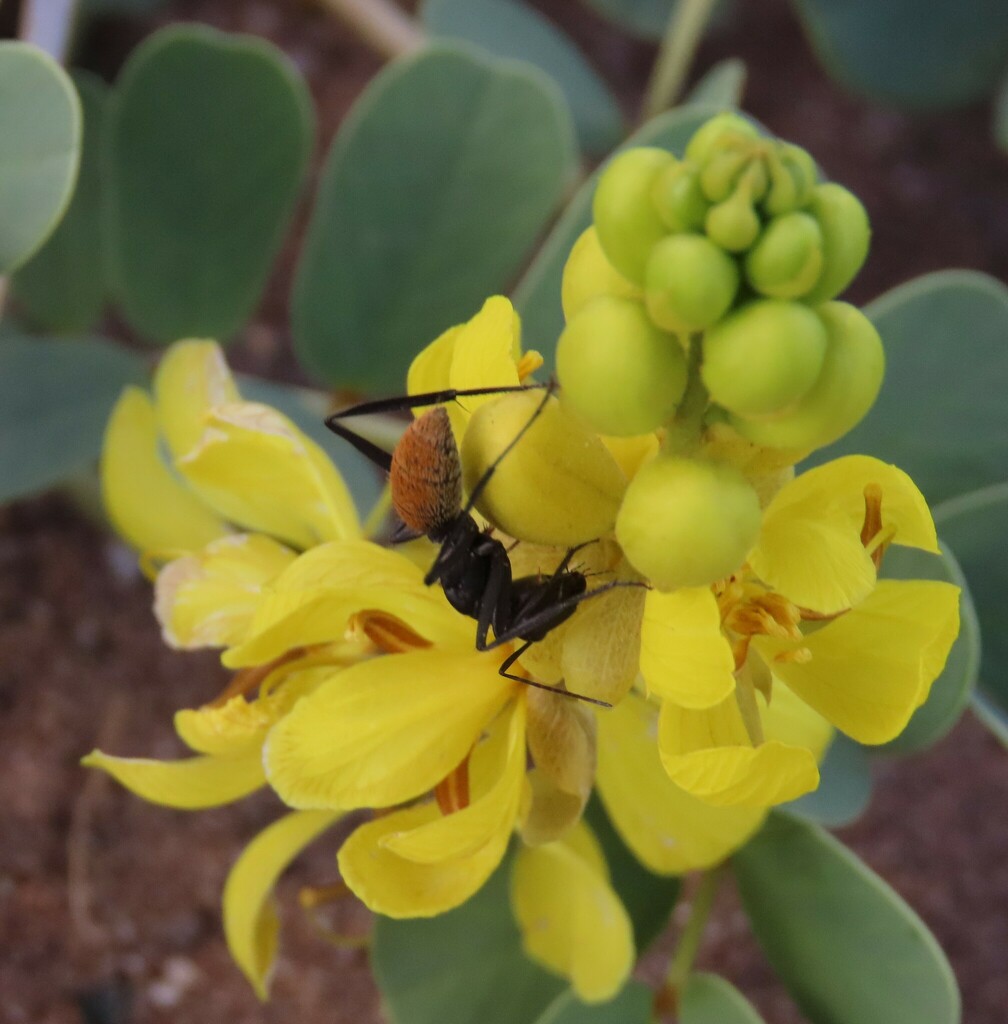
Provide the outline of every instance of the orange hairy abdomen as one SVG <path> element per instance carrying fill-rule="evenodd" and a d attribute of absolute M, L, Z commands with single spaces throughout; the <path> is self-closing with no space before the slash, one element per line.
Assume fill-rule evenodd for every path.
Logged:
<path fill-rule="evenodd" d="M 422 415 L 412 422 L 400 439 L 393 453 L 389 479 L 393 508 L 405 524 L 412 529 L 427 534 L 435 533 L 454 519 L 462 507 L 462 475 L 458 451 L 447 413 L 443 408 L 438 407 Z"/>

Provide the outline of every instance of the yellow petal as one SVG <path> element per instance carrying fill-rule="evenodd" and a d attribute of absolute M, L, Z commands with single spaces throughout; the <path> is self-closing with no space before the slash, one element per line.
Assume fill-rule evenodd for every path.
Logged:
<path fill-rule="evenodd" d="M 746 841 L 762 823 L 766 811 L 737 807 L 715 807 L 688 794 L 670 780 L 660 761 L 657 746 L 657 709 L 631 692 L 615 709 L 599 713 L 599 760 L 597 780 L 599 794 L 616 829 L 641 862 L 658 874 L 677 874 L 716 865 Z"/>
<path fill-rule="evenodd" d="M 506 845 L 516 819 L 525 771 L 525 700 L 519 699 L 512 703 L 511 712 L 497 720 L 488 740 L 477 747 L 470 761 L 470 783 L 472 800 L 469 806 L 408 831 L 386 833 L 379 843 L 383 848 L 405 859 L 418 863 L 431 864 L 474 855 L 485 845 L 492 842 Z"/>
<path fill-rule="evenodd" d="M 450 375 L 450 387 L 460 389 L 519 385 L 516 363 L 520 355 L 520 323 L 510 301 L 502 296 L 494 296 L 487 299 L 479 312 L 463 326 L 455 339 Z M 469 413 L 493 396 L 478 396 L 464 399 L 462 403 Z"/>
<path fill-rule="evenodd" d="M 713 707 L 735 692 L 734 659 L 729 645 L 721 633 L 720 613 L 714 596 L 708 588 L 685 588 L 667 593 L 651 591 L 646 595 L 641 636 L 640 668 L 649 692 L 688 708 Z"/>
<path fill-rule="evenodd" d="M 767 707 L 760 703 L 763 730 L 767 740 L 776 740 L 788 745 L 804 747 L 812 753 L 818 763 L 820 763 L 836 732 L 827 720 L 802 700 L 778 679 L 773 685 L 771 702 Z M 750 659 L 759 656 L 750 651 Z"/>
<path fill-rule="evenodd" d="M 197 497 L 166 466 L 159 455 L 159 439 L 154 408 L 148 396 L 139 388 L 127 387 L 113 409 L 105 432 L 100 467 L 103 501 L 113 526 L 132 546 L 142 551 L 187 551 L 197 549 L 228 532 L 225 523 Z"/>
<path fill-rule="evenodd" d="M 633 966 L 635 955 L 632 925 L 620 899 L 609 884 L 606 875 L 599 872 L 596 853 L 587 858 L 581 855 L 586 842 L 595 842 L 583 821 L 574 828 L 571 834 L 584 833 L 577 838 L 520 850 L 514 862 L 511 895 L 512 907 L 521 930 L 524 950 L 531 958 L 548 969 L 568 978 L 581 1001 L 592 1003 L 610 999 L 622 988 Z"/>
<path fill-rule="evenodd" d="M 758 637 L 756 646 L 775 674 L 802 699 L 843 732 L 862 743 L 875 744 L 886 742 L 900 733 L 927 693 L 948 652 L 958 628 L 959 589 L 944 582 L 882 580 L 863 603 L 806 637 L 798 644 Z M 806 649 L 812 657 L 805 662 L 788 661 L 788 652 L 797 645 Z"/>
<path fill-rule="evenodd" d="M 451 366 L 456 340 L 464 325 L 457 325 L 450 328 L 429 344 L 413 359 L 407 375 L 407 390 L 410 395 L 445 390 L 451 387 L 450 380 Z"/>
<path fill-rule="evenodd" d="M 173 457 L 179 458 L 195 446 L 202 436 L 207 414 L 212 407 L 238 401 L 240 397 L 220 347 L 211 340 L 188 340 L 175 343 L 169 347 L 159 364 L 153 383 L 159 427 Z"/>
<path fill-rule="evenodd" d="M 505 833 L 483 845 L 471 855 L 432 863 L 422 863 L 404 859 L 387 849 L 383 842 L 387 835 L 405 833 L 431 825 L 441 817 L 436 803 L 428 802 L 382 816 L 357 828 L 341 847 L 338 860 L 343 879 L 353 892 L 373 911 L 394 918 L 430 917 L 445 912 L 463 903 L 482 886 L 499 864 L 505 852 L 509 835 Z"/>
<path fill-rule="evenodd" d="M 150 802 L 179 809 L 199 809 L 218 806 L 235 801 L 259 789 L 265 782 L 260 751 L 256 748 L 231 758 L 203 756 L 174 761 L 115 757 L 96 750 L 82 759 L 82 765 L 103 770 L 132 792 Z"/>
<path fill-rule="evenodd" d="M 300 808 L 338 807 L 343 808 L 392 806 L 427 792 L 457 766 L 517 685 L 497 674 L 501 655 L 429 650 L 377 658 L 344 670 L 302 700 L 271 730 L 264 752 L 270 782 L 287 804 Z"/>
<path fill-rule="evenodd" d="M 265 586 L 295 559 L 294 552 L 263 535 L 237 534 L 218 539 L 199 551 L 169 563 L 159 572 L 155 587 L 155 610 L 166 644 L 176 648 L 189 649 L 237 644 L 244 636 Z"/>
<path fill-rule="evenodd" d="M 753 571 L 775 589 L 800 606 L 830 615 L 859 603 L 873 587 L 876 573 L 860 537 L 865 515 L 865 487 L 876 484 L 882 490 L 882 528 L 895 530 L 894 543 L 938 552 L 934 524 L 924 498 L 908 476 L 898 468 L 867 456 L 847 456 L 807 471 L 781 489 L 765 511 L 760 537 L 749 559 Z"/>
<path fill-rule="evenodd" d="M 810 750 L 769 739 L 754 747 L 749 738 L 736 700 L 733 695 L 716 707 L 702 710 L 686 710 L 666 702 L 660 711 L 658 742 L 662 763 L 672 781 L 689 793 L 714 805 L 765 808 L 794 799 L 818 787 L 819 776 L 816 758 Z"/>
<path fill-rule="evenodd" d="M 232 956 L 262 1000 L 267 999 L 269 977 L 277 949 L 278 919 L 270 897 L 278 877 L 303 848 L 339 819 L 339 813 L 311 811 L 288 814 L 260 832 L 244 850 L 230 871 L 223 892 L 223 920 L 226 939 Z"/>
<path fill-rule="evenodd" d="M 200 494 L 223 516 L 249 530 L 267 533 L 298 547 L 306 548 L 324 541 L 356 536 L 360 533 L 353 502 L 340 475 L 325 453 L 287 418 L 270 407 L 256 403 L 242 402 L 213 407 L 206 415 L 206 428 L 198 443 L 176 462 L 177 468 Z"/>
<path fill-rule="evenodd" d="M 382 611 L 399 619 L 431 643 L 463 651 L 472 650 L 475 642 L 475 623 L 451 609 L 440 588 L 425 586 L 422 571 L 404 556 L 361 539 L 323 544 L 304 553 L 281 574 L 258 603 L 244 641 L 223 655 L 224 665 L 234 668 L 265 663 L 296 647 L 343 639 L 349 617 L 363 610 Z"/>

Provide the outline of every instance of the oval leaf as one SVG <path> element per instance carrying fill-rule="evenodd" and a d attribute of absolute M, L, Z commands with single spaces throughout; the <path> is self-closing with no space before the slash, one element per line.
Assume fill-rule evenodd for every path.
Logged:
<path fill-rule="evenodd" d="M 145 380 L 143 362 L 138 356 L 108 342 L 95 339 L 48 340 L 13 336 L 0 339 L 0 502 L 31 494 L 63 481 L 97 461 L 108 414 L 124 386 Z"/>
<path fill-rule="evenodd" d="M 101 142 L 109 90 L 103 81 L 91 73 L 78 71 L 72 76 L 83 110 L 83 145 L 76 187 L 63 219 L 49 239 L 27 264 L 20 268 L 11 280 L 12 292 L 27 320 L 45 329 L 61 331 L 84 330 L 92 326 L 101 314 L 105 296 L 104 258 L 101 224 Z"/>
<path fill-rule="evenodd" d="M 126 316 L 138 331 L 161 343 L 190 335 L 227 339 L 237 330 L 256 304 L 288 225 L 312 145 L 312 117 L 305 83 L 277 48 L 257 38 L 227 35 L 200 26 L 162 29 L 135 50 L 122 71 L 108 116 L 108 231 L 110 270 Z"/>
<path fill-rule="evenodd" d="M 539 72 L 512 62 L 498 62 L 442 44 L 390 65 L 373 81 L 341 127 L 328 158 L 295 284 L 293 323 L 297 351 L 305 366 L 323 382 L 376 391 L 401 388 L 412 356 L 443 330 L 472 316 L 485 298 L 505 286 L 559 200 L 573 167 L 574 149 L 570 119 L 554 86 Z"/>
<path fill-rule="evenodd" d="M 756 936 L 770 962 L 812 1024 L 956 1024 L 960 1019 L 960 998 L 950 966 L 934 938 L 910 908 L 887 885 L 835 839 L 817 827 L 775 812 L 758 835 L 733 857 L 733 867 L 741 897 Z"/>
<path fill-rule="evenodd" d="M 832 741 L 820 766 L 820 784 L 817 789 L 786 805 L 786 810 L 805 819 L 833 828 L 847 825 L 858 819 L 869 804 L 873 783 L 869 758 L 863 747 L 838 732 Z"/>
<path fill-rule="evenodd" d="M 1004 400 L 1004 381 L 1008 379 L 1008 287 L 985 274 L 954 270 L 925 275 L 885 293 L 864 309 L 880 332 L 886 350 L 887 374 L 877 402 L 863 421 L 837 444 L 817 452 L 810 462 L 817 464 L 844 454 L 866 452 L 895 464 L 910 474 L 931 504 L 1008 478 L 1008 404 Z"/>
<path fill-rule="evenodd" d="M 570 107 L 581 147 L 588 155 L 601 156 L 618 143 L 623 133 L 623 118 L 615 99 L 603 81 L 568 38 L 539 13 L 516 0 L 426 0 L 422 8 L 422 18 L 429 31 L 435 36 L 474 43 L 494 56 L 521 59 L 537 67 L 551 77 L 560 88 Z"/>
<path fill-rule="evenodd" d="M 3 150 L 0 160 L 0 275 L 16 269 L 38 249 L 54 229 L 69 202 L 77 174 L 81 147 L 81 109 L 76 93 L 68 76 L 49 56 L 30 44 L 7 40 L 0 43 L 0 134 Z"/>
<path fill-rule="evenodd" d="M 712 66 L 693 87 L 686 98 L 688 103 L 726 108 L 734 108 L 741 105 L 747 74 L 745 62 L 736 58 L 730 58 L 721 61 Z"/>
<path fill-rule="evenodd" d="M 824 67 L 847 87 L 871 97 L 913 108 L 939 107 L 964 104 L 988 94 L 1008 63 L 1008 5 L 990 0 L 958 0 L 954 3 L 932 3 L 923 8 L 918 0 L 843 0 L 793 0 Z"/>
<path fill-rule="evenodd" d="M 632 980 L 614 999 L 604 1004 L 586 1005 L 578 1000 L 571 992 L 563 993 L 533 1024 L 649 1024 L 653 1021 L 652 1008 L 655 994 L 649 987 Z M 524 1024 L 516 1020 L 513 1024 Z M 724 1024 L 735 1024 L 729 1020 Z"/>
<path fill-rule="evenodd" d="M 587 4 L 628 32 L 646 39 L 658 40 L 662 38 L 673 11 L 677 4 L 677 0 L 586 0 Z"/>
<path fill-rule="evenodd" d="M 712 974 L 694 973 L 689 978 L 681 994 L 679 1004 L 679 1024 L 763 1024 L 762 1018 L 740 992 L 725 979 Z"/>
<path fill-rule="evenodd" d="M 1008 612 L 1008 596 L 1005 591 L 1005 582 L 1008 577 L 1008 550 L 1005 543 L 1005 533 L 1008 522 L 1008 482 L 971 493 L 944 503 L 934 509 L 935 520 L 943 539 L 954 552 L 967 581 L 974 601 L 981 639 L 980 678 L 976 705 L 978 713 L 1008 745 L 1008 641 L 1004 626 Z"/>

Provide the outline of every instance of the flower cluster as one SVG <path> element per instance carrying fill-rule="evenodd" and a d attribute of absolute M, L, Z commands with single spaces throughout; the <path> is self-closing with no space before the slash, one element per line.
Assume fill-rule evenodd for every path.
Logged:
<path fill-rule="evenodd" d="M 877 336 L 855 308 L 830 301 L 863 260 L 847 193 L 816 182 L 815 166 L 799 149 L 757 138 L 745 122 L 722 116 L 697 133 L 683 162 L 655 150 L 631 151 L 613 162 L 599 185 L 595 225 L 573 248 L 565 275 L 560 398 L 533 391 L 468 398 L 447 408 L 469 491 L 521 431 L 476 504 L 488 527 L 508 540 L 513 577 L 550 574 L 579 546 L 577 569 L 595 590 L 614 580 L 635 584 L 588 596 L 572 616 L 523 653 L 511 672 L 612 705 L 602 709 L 523 685 L 499 672 L 517 645 L 475 650 L 475 625 L 423 579 L 437 551 L 428 540 L 392 550 L 365 538 L 340 475 L 320 449 L 274 409 L 242 400 L 215 344 L 181 341 L 160 362 L 152 398 L 135 388 L 125 392 L 108 426 L 102 471 L 109 516 L 155 574 L 155 609 L 167 643 L 178 648 L 219 647 L 233 681 L 218 698 L 176 714 L 175 730 L 195 756 L 171 763 L 94 754 L 85 759 L 146 798 L 177 807 L 213 807 L 269 786 L 291 810 L 252 841 L 233 869 L 223 894 L 225 927 L 232 954 L 264 995 L 278 928 L 267 898 L 280 871 L 302 847 L 341 819 L 350 831 L 337 856 L 343 881 L 371 910 L 393 917 L 431 916 L 460 905 L 486 881 L 515 840 L 511 900 L 529 955 L 568 978 L 583 1000 L 607 999 L 622 986 L 635 960 L 632 929 L 583 812 L 593 790 L 628 847 L 654 872 L 673 875 L 717 865 L 759 828 L 769 808 L 813 790 L 835 728 L 865 744 L 895 737 L 927 697 L 958 631 L 958 590 L 941 582 L 878 579 L 885 552 L 892 543 L 937 551 L 934 527 L 922 495 L 902 471 L 866 456 L 845 457 L 794 477 L 793 461 L 853 425 L 873 399 L 882 371 Z M 505 387 L 526 381 L 542 360 L 522 351 L 519 320 L 507 299 L 494 297 L 467 323 L 451 328 L 416 357 L 407 378 L 410 392 Z"/>

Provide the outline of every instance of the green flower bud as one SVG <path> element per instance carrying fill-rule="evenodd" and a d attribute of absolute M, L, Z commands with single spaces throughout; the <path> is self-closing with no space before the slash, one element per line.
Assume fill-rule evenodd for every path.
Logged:
<path fill-rule="evenodd" d="M 623 276 L 636 283 L 642 283 L 647 257 L 652 247 L 668 232 L 651 199 L 652 186 L 657 175 L 675 161 L 671 153 L 655 148 L 635 148 L 620 154 L 613 159 L 600 177 L 593 201 L 593 216 L 600 243 L 609 261 Z"/>
<path fill-rule="evenodd" d="M 751 153 L 740 149 L 726 149 L 714 154 L 702 168 L 700 174 L 700 184 L 703 194 L 713 202 L 723 201 L 734 191 L 741 175 L 752 160 Z"/>
<path fill-rule="evenodd" d="M 775 148 L 769 152 L 766 158 L 766 165 L 769 176 L 769 186 L 763 201 L 763 207 L 767 214 L 774 216 L 790 212 L 800 206 L 802 193 L 795 176 L 782 160 L 779 150 Z"/>
<path fill-rule="evenodd" d="M 810 212 L 816 217 L 823 235 L 824 268 L 815 286 L 804 298 L 810 302 L 821 302 L 837 295 L 849 284 L 863 264 L 867 256 L 871 232 L 867 214 L 862 204 L 851 192 L 836 184 L 826 183 L 814 188 Z"/>
<path fill-rule="evenodd" d="M 698 169 L 691 164 L 684 162 L 676 162 L 659 173 L 653 186 L 652 199 L 659 214 L 669 229 L 674 232 L 689 232 L 699 230 L 703 225 L 709 204 L 700 187 Z"/>
<path fill-rule="evenodd" d="M 818 222 L 808 214 L 796 211 L 776 217 L 768 224 L 758 241 L 745 258 L 746 277 L 752 287 L 761 294 L 782 299 L 798 298 L 809 292 L 818 280 L 823 268 L 823 237 Z"/>
<path fill-rule="evenodd" d="M 700 330 L 718 321 L 730 307 L 738 289 L 740 274 L 736 262 L 714 243 L 702 235 L 678 234 L 664 239 L 655 246 L 647 263 L 645 283 L 645 301 L 650 316 L 658 326 L 670 331 L 685 332 Z"/>
<path fill-rule="evenodd" d="M 596 229 L 592 226 L 581 234 L 572 248 L 563 270 L 561 290 L 562 305 L 566 321 L 570 321 L 578 311 L 595 298 L 604 295 L 610 295 L 631 298 L 643 297 L 641 290 L 621 275 L 607 259 L 599 242 Z"/>
<path fill-rule="evenodd" d="M 562 388 L 562 399 L 599 433 L 620 436 L 631 436 L 651 432 L 671 419 L 684 392 L 687 379 L 686 357 L 678 341 L 655 327 L 640 303 L 629 299 L 603 296 L 589 303 L 570 321 L 560 336 L 556 353 L 557 371 Z"/>
<path fill-rule="evenodd" d="M 883 379 L 885 359 L 881 341 L 875 328 L 860 310 L 846 303 L 831 302 L 817 308 L 816 312 L 827 333 L 827 346 L 821 371 L 816 382 L 795 407 L 779 417 L 763 420 L 749 420 L 736 416 L 730 417 L 731 424 L 742 435 L 758 445 L 775 448 L 800 450 L 805 453 L 833 442 L 851 430 L 864 416 L 873 404 Z"/>
<path fill-rule="evenodd" d="M 761 224 L 753 205 L 753 182 L 759 185 L 759 178 L 755 171 L 761 165 L 754 162 L 744 174 L 733 194 L 726 200 L 709 209 L 705 222 L 706 235 L 716 244 L 729 252 L 740 253 L 748 249 L 759 235 Z"/>
<path fill-rule="evenodd" d="M 737 114 L 727 112 L 715 116 L 709 120 L 696 131 L 687 144 L 685 152 L 685 159 L 698 164 L 705 162 L 718 144 L 724 144 L 724 140 L 743 139 L 759 139 L 759 131 L 748 121 Z"/>
<path fill-rule="evenodd" d="M 807 203 L 819 179 L 819 173 L 817 165 L 812 157 L 807 151 L 796 145 L 788 143 L 780 143 L 779 150 L 782 162 L 791 174 L 796 184 L 799 206 Z"/>
<path fill-rule="evenodd" d="M 758 537 L 761 519 L 759 501 L 754 490 L 737 470 L 727 464 L 660 455 L 641 469 L 629 484 L 616 521 L 616 536 L 629 562 L 661 591 L 690 586 L 706 586 L 733 573 L 741 566 Z"/>
<path fill-rule="evenodd" d="M 779 300 L 768 299 L 751 302 L 708 330 L 703 339 L 702 379 L 713 401 L 740 416 L 767 416 L 788 408 L 804 396 L 815 384 L 822 370 L 827 346 L 827 332 L 816 313 L 803 304 Z"/>

